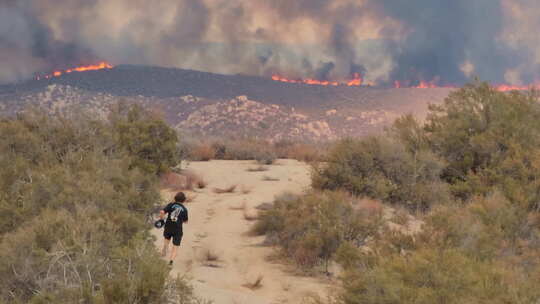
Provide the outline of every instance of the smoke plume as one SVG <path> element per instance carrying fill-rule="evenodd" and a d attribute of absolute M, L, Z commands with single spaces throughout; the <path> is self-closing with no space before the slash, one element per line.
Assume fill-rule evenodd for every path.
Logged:
<path fill-rule="evenodd" d="M 532 0 L 332 0 L 94 0 L 0 0 L 0 83 L 24 80 L 40 73 L 106 60 L 113 64 L 138 64 L 185 68 L 221 73 L 269 76 L 277 74 L 293 78 L 313 78 L 323 80 L 347 80 L 355 73 L 360 73 L 366 83 L 389 84 L 395 81 L 409 85 L 424 81 L 437 81 L 441 84 L 461 84 L 476 76 L 495 83 L 526 84 L 538 81 L 540 62 L 540 37 L 532 30 L 540 27 L 540 2 Z"/>

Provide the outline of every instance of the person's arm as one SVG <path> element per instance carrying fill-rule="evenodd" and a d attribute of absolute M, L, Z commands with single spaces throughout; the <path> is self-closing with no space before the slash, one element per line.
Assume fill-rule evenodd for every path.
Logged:
<path fill-rule="evenodd" d="M 182 213 L 183 217 L 183 222 L 186 223 L 188 222 L 188 212 L 187 208 L 184 207 L 184 211 L 186 211 Z"/>
<path fill-rule="evenodd" d="M 171 204 L 170 203 L 168 204 L 161 210 L 160 211 L 160 219 L 164 219 L 166 214 L 170 212 L 170 206 Z"/>

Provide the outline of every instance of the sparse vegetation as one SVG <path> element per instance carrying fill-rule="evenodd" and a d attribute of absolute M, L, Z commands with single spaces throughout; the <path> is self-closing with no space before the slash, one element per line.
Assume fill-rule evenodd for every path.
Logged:
<path fill-rule="evenodd" d="M 265 277 L 261 274 L 260 274 L 254 278 L 254 279 L 247 282 L 243 285 L 243 286 L 248 288 L 252 290 L 258 289 L 262 287 L 262 282 L 264 278 Z"/>
<path fill-rule="evenodd" d="M 264 166 L 273 164 L 277 158 L 286 158 L 309 162 L 323 160 L 329 145 L 325 143 L 299 143 L 286 141 L 270 142 L 258 139 L 234 138 L 225 139 L 209 138 L 203 140 L 199 139 L 193 140 L 184 140 L 181 146 L 181 150 L 189 159 L 197 161 L 207 161 L 211 159 L 236 160 L 256 160 L 261 166 L 253 168 L 264 168 Z"/>
<path fill-rule="evenodd" d="M 200 189 L 204 189 L 207 185 L 203 178 L 194 172 L 189 170 L 183 170 L 180 174 L 186 178 L 186 189 L 188 190 L 192 190 L 195 188 Z"/>
<path fill-rule="evenodd" d="M 202 143 L 192 148 L 190 155 L 192 160 L 201 161 L 208 161 L 216 158 L 216 152 L 214 148 L 210 145 L 205 143 Z"/>
<path fill-rule="evenodd" d="M 207 183 L 200 176 L 193 172 L 189 170 L 181 170 L 180 173 L 169 172 L 161 175 L 160 180 L 161 187 L 165 189 L 169 189 L 173 191 L 191 190 L 198 189 L 202 189 L 206 187 Z"/>
<path fill-rule="evenodd" d="M 219 268 L 220 266 L 218 263 L 220 260 L 219 254 L 215 251 L 211 249 L 207 248 L 203 248 L 201 254 L 201 262 L 203 266 L 210 267 Z"/>
<path fill-rule="evenodd" d="M 265 175 L 265 176 L 262 177 L 262 180 L 265 181 L 278 181 L 281 179 L 273 177 Z"/>
<path fill-rule="evenodd" d="M 245 171 L 252 172 L 262 172 L 267 171 L 269 170 L 267 166 L 260 165 L 256 167 L 250 167 Z"/>
<path fill-rule="evenodd" d="M 196 181 L 196 186 L 198 189 L 202 189 L 206 188 L 207 184 L 207 182 L 202 179 L 200 179 Z"/>
<path fill-rule="evenodd" d="M 235 192 L 237 186 L 235 185 L 231 185 L 231 186 L 224 188 L 215 188 L 214 187 L 213 192 L 217 194 L 231 193 Z"/>

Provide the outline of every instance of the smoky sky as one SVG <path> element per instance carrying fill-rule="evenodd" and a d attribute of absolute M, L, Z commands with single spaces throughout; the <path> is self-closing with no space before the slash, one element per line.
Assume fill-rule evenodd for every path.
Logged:
<path fill-rule="evenodd" d="M 475 77 L 496 83 L 526 84 L 538 81 L 540 62 L 540 37 L 533 32 L 540 26 L 540 2 L 532 0 L 354 0 L 128 0 L 0 0 L 0 83 L 20 81 L 51 71 L 104 60 L 114 64 L 134 64 L 186 68 L 219 73 L 267 76 L 275 74 L 293 78 L 314 78 L 324 80 L 349 80 L 354 73 L 361 73 L 366 83 L 389 84 L 398 81 L 413 85 L 421 81 L 436 81 L 440 84 L 461 84 Z"/>

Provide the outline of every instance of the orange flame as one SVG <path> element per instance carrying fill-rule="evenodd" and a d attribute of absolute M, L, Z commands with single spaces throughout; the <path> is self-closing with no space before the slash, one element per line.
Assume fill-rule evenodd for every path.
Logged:
<path fill-rule="evenodd" d="M 272 75 L 272 80 L 281 82 L 299 84 L 317 85 L 328 86 L 338 86 L 342 85 L 353 86 L 361 86 L 363 82 L 360 73 L 354 73 L 353 77 L 354 78 L 350 80 L 345 82 L 332 81 L 312 79 L 311 78 L 305 79 L 291 79 L 277 75 Z"/>
<path fill-rule="evenodd" d="M 54 71 L 50 74 L 43 76 L 46 80 L 52 77 L 58 77 L 64 74 L 66 74 L 74 72 L 78 72 L 91 71 L 105 69 L 110 69 L 115 67 L 107 62 L 101 62 L 99 63 L 94 65 L 82 66 L 76 67 L 61 71 L 59 70 Z M 38 76 L 36 79 L 39 80 L 42 78 Z"/>
<path fill-rule="evenodd" d="M 359 73 L 355 73 L 354 72 L 353 79 L 347 82 L 347 85 L 350 86 L 358 86 L 362 85 L 363 80 L 362 79 Z"/>
<path fill-rule="evenodd" d="M 521 91 L 532 89 L 540 90 L 540 83 L 536 83 L 538 84 L 534 84 L 526 86 L 507 85 L 505 84 L 494 85 L 493 87 L 497 90 L 503 92 L 516 91 L 514 90 Z"/>

